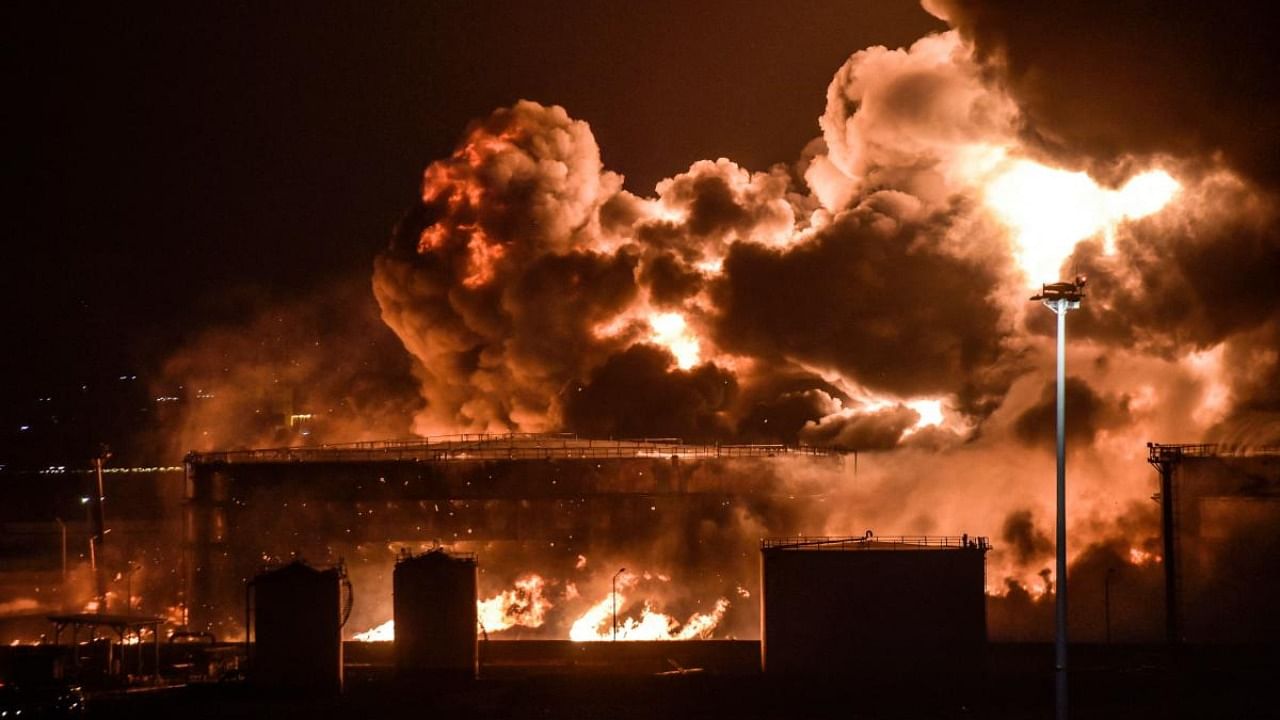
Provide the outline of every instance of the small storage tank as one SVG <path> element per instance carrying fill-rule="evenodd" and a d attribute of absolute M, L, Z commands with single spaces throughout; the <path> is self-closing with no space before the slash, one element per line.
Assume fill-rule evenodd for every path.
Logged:
<path fill-rule="evenodd" d="M 395 651 L 397 671 L 403 675 L 454 675 L 473 679 L 477 671 L 477 562 L 474 554 L 452 553 L 436 549 L 420 555 L 404 555 L 398 560 L 393 573 L 393 607 L 395 626 Z"/>
<path fill-rule="evenodd" d="M 987 538 L 953 537 L 874 537 L 869 533 L 863 537 L 766 539 L 762 543 L 762 666 L 770 674 L 842 675 L 893 680 L 926 675 L 954 677 L 980 672 L 987 646 L 984 583 Z"/>
<path fill-rule="evenodd" d="M 293 562 L 285 567 L 260 574 L 251 581 L 248 588 L 248 611 L 251 616 L 250 678 L 255 685 L 265 688 L 297 690 L 315 693 L 338 693 L 342 690 L 343 668 L 341 635 L 342 615 L 341 593 L 345 578 L 341 569 L 319 570 L 301 562 Z"/>

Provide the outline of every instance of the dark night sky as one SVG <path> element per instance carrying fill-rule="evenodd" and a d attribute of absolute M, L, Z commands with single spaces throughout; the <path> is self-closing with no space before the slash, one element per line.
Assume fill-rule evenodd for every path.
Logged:
<path fill-rule="evenodd" d="M 719 4 L 674 2 L 558 4 L 538 2 L 430 2 L 382 4 L 245 3 L 169 4 L 143 12 L 110 4 L 33 10 L 7 18 L 13 155 L 3 291 L 8 312 L 3 394 L 16 399 L 54 385 L 153 367 L 195 331 L 215 323 L 234 322 L 274 301 L 297 296 L 345 278 L 365 276 L 398 217 L 415 199 L 421 170 L 430 160 L 448 154 L 469 120 L 522 97 L 560 105 L 592 125 L 608 167 L 626 175 L 628 189 L 648 194 L 655 182 L 702 158 L 728 156 L 755 170 L 795 158 L 817 129 L 829 77 L 851 52 L 873 44 L 902 45 L 941 25 L 912 2 L 761 2 Z"/>

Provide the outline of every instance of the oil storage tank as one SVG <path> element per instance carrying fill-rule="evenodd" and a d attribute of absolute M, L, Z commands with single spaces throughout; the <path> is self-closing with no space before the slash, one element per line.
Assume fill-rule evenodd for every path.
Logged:
<path fill-rule="evenodd" d="M 341 568 L 316 569 L 298 560 L 281 568 L 261 573 L 250 582 L 247 591 L 247 611 L 250 616 L 250 678 L 256 686 L 268 689 L 305 691 L 311 693 L 338 693 L 342 690 L 343 668 L 341 633 L 343 608 L 342 590 L 350 587 Z"/>
<path fill-rule="evenodd" d="M 449 552 L 438 548 L 419 555 L 406 554 L 399 557 L 393 572 L 393 608 L 395 627 L 395 653 L 397 672 L 403 676 L 451 676 L 474 678 L 477 672 L 477 561 L 474 554 Z"/>
<path fill-rule="evenodd" d="M 986 631 L 984 563 L 989 544 L 986 538 L 956 537 L 874 537 L 870 532 L 860 537 L 806 537 L 762 540 L 762 666 L 768 674 L 840 675 L 900 680 L 907 674 L 953 677 L 978 672 L 984 662 Z"/>

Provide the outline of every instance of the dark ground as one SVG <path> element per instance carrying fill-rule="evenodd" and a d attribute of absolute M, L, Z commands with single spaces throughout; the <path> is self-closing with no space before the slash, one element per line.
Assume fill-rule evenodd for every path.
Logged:
<path fill-rule="evenodd" d="M 367 664 L 349 666 L 343 696 L 266 695 L 239 684 L 196 685 L 151 692 L 122 693 L 91 698 L 89 718 L 173 717 L 194 720 L 198 718 L 606 718 L 613 720 L 636 718 L 839 718 L 895 720 L 901 718 L 1052 718 L 1051 646 L 1037 644 L 993 645 L 985 668 L 972 673 L 905 674 L 879 678 L 874 661 L 836 677 L 774 677 L 741 669 L 742 643 L 726 643 L 701 655 L 724 653 L 729 671 L 716 673 L 714 666 L 683 674 L 634 674 L 642 655 L 658 660 L 676 643 L 628 643 L 630 674 L 618 674 L 593 663 L 569 671 L 556 659 L 521 667 L 519 662 L 492 667 L 474 682 L 396 681 L 387 666 Z M 1131 646 L 1084 646 L 1073 649 L 1072 718 L 1280 718 L 1274 695 L 1279 665 L 1275 648 L 1197 648 L 1172 655 L 1159 648 Z M 517 649 L 528 661 L 531 646 Z M 552 655 L 563 652 L 547 646 Z"/>

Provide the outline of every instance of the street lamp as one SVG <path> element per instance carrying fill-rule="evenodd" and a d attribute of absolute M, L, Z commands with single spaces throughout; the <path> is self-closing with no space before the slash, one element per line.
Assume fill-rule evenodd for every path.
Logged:
<path fill-rule="evenodd" d="M 1079 308 L 1084 295 L 1085 276 L 1078 276 L 1073 282 L 1062 282 L 1043 285 L 1041 292 L 1031 297 L 1032 301 L 1040 301 L 1057 315 L 1057 386 L 1056 431 L 1057 449 L 1056 508 L 1056 594 L 1055 683 L 1056 720 L 1067 720 L 1067 580 L 1066 547 L 1065 440 L 1065 351 L 1066 315 L 1071 310 Z"/>
<path fill-rule="evenodd" d="M 615 574 L 612 579 L 612 605 L 613 609 L 612 630 L 612 641 L 616 641 L 617 637 L 617 580 L 620 575 L 625 572 L 626 568 L 621 568 Z"/>

